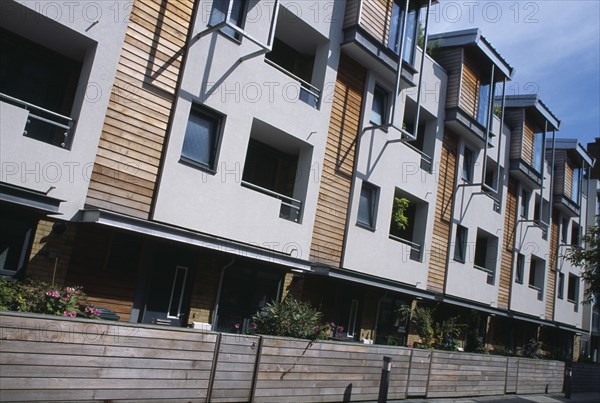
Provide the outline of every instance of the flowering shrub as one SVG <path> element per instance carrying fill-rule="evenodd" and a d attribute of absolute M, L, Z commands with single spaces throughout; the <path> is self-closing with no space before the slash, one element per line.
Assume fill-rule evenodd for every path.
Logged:
<path fill-rule="evenodd" d="M 309 304 L 299 301 L 289 296 L 281 302 L 274 302 L 269 303 L 255 314 L 252 318 L 249 328 L 253 333 L 315 340 L 326 338 L 332 336 L 337 329 L 334 323 L 322 325 L 321 320 L 322 314 Z"/>
<path fill-rule="evenodd" d="M 80 287 L 66 287 L 62 289 L 48 286 L 46 283 L 30 281 L 22 282 L 12 282 L 5 279 L 0 279 L 0 310 L 10 310 L 24 312 L 30 312 L 62 316 L 71 317 L 83 317 L 95 319 L 102 313 L 96 308 L 87 306 L 86 301 L 86 296 Z"/>

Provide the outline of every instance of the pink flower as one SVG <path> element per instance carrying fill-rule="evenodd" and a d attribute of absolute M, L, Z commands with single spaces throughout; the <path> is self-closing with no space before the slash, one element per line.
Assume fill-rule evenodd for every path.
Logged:
<path fill-rule="evenodd" d="M 332 328 L 335 327 L 335 323 L 334 322 L 330 322 L 330 325 Z"/>
<path fill-rule="evenodd" d="M 67 287 L 63 290 L 67 293 L 70 294 L 75 292 L 75 288 L 71 287 Z"/>
<path fill-rule="evenodd" d="M 46 292 L 45 295 L 48 296 L 55 298 L 60 298 L 60 294 L 56 291 L 54 290 L 50 290 Z"/>
<path fill-rule="evenodd" d="M 257 327 L 257 325 L 253 322 L 252 321 L 249 325 L 250 329 L 255 330 Z"/>
<path fill-rule="evenodd" d="M 319 331 L 319 327 L 317 326 L 316 326 L 313 328 L 313 332 L 316 333 L 320 332 Z"/>
<path fill-rule="evenodd" d="M 344 327 L 342 326 L 338 326 L 337 328 L 337 332 L 342 332 L 344 331 Z"/>
<path fill-rule="evenodd" d="M 76 313 L 74 312 L 72 312 L 65 310 L 63 314 L 64 314 L 65 317 L 69 317 L 73 318 L 76 317 Z"/>
<path fill-rule="evenodd" d="M 234 326 L 235 329 L 239 329 L 240 328 L 240 324 L 239 323 L 235 323 Z"/>
<path fill-rule="evenodd" d="M 63 301 L 69 301 L 70 299 L 70 298 L 66 296 L 61 298 Z"/>

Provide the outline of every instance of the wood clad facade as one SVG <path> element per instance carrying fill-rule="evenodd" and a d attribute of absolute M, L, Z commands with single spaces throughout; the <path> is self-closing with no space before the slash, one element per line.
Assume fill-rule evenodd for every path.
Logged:
<path fill-rule="evenodd" d="M 358 25 L 372 36 L 382 45 L 387 47 L 388 43 L 392 14 L 393 0 L 347 0 L 344 19 L 344 28 L 346 28 Z"/>
<path fill-rule="evenodd" d="M 481 82 L 481 74 L 472 57 L 469 56 L 468 52 L 465 52 L 464 57 L 464 61 L 462 67 L 462 77 L 460 87 L 460 95 L 459 104 L 460 108 L 476 120 L 477 117 L 478 105 L 479 89 Z"/>
<path fill-rule="evenodd" d="M 361 65 L 342 53 L 340 59 L 333 101 L 324 160 L 311 247 L 311 261 L 336 266 L 340 266 L 346 225 L 353 174 L 357 140 L 359 136 L 366 71 Z"/>
<path fill-rule="evenodd" d="M 570 161 L 567 157 L 564 166 L 564 195 L 572 200 L 573 200 L 573 181 L 574 169 L 574 165 L 571 160 Z"/>
<path fill-rule="evenodd" d="M 453 108 L 457 107 L 459 103 L 460 85 L 461 81 L 464 50 L 463 48 L 456 48 L 452 49 L 446 49 L 439 51 L 439 55 L 436 55 L 436 60 L 446 71 L 448 75 L 448 78 L 446 90 L 446 108 Z"/>
<path fill-rule="evenodd" d="M 445 272 L 447 266 L 450 230 L 453 198 L 456 183 L 457 153 L 457 136 L 447 128 L 445 128 L 441 154 L 441 159 L 439 167 L 438 186 L 432 240 L 432 247 L 428 274 L 427 289 L 433 291 L 440 292 L 444 291 Z"/>
<path fill-rule="evenodd" d="M 533 125 L 526 117 L 525 121 L 522 139 L 521 158 L 532 167 L 534 166 L 534 139 L 535 135 Z"/>
<path fill-rule="evenodd" d="M 553 180 L 554 190 L 554 194 L 559 195 L 566 195 L 565 188 L 565 178 L 567 159 L 566 150 L 555 150 L 554 178 Z"/>
<path fill-rule="evenodd" d="M 556 212 L 552 216 L 552 221 L 550 227 L 550 241 L 549 248 L 548 267 L 547 294 L 545 312 L 545 320 L 554 320 L 554 300 L 556 287 L 558 246 L 559 226 L 559 218 Z"/>
<path fill-rule="evenodd" d="M 193 15 L 193 0 L 170 1 L 134 0 L 119 63 L 117 69 L 113 91 L 108 107 L 89 186 L 86 204 L 142 218 L 148 218 L 154 194 L 162 152 L 175 97 L 184 52 Z"/>
<path fill-rule="evenodd" d="M 503 243 L 501 251 L 501 260 L 499 281 L 498 304 L 498 308 L 509 309 L 510 300 L 510 293 L 514 254 L 515 238 L 514 240 L 518 206 L 517 189 L 517 183 L 513 178 L 509 178 L 506 201 L 503 235 Z"/>
<path fill-rule="evenodd" d="M 524 126 L 524 109 L 510 109 L 506 108 L 505 111 L 505 121 L 511 129 L 510 148 L 510 159 L 521 159 L 521 153 L 523 140 Z"/>

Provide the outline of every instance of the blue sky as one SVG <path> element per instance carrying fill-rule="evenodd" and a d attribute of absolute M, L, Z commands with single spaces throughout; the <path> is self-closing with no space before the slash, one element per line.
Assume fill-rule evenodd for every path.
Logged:
<path fill-rule="evenodd" d="M 545 0 L 535 1 L 499 0 L 493 1 L 441 0 L 440 4 L 433 7 L 430 16 L 430 33 L 435 33 L 479 27 L 484 35 L 516 71 L 511 82 L 507 86 L 507 94 L 528 94 L 537 92 L 542 100 L 561 121 L 561 129 L 557 136 L 567 138 L 577 138 L 584 144 L 600 136 L 600 0 Z"/>

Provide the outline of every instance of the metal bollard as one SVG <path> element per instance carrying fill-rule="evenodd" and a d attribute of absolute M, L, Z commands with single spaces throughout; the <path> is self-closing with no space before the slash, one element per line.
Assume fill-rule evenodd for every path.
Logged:
<path fill-rule="evenodd" d="M 378 403 L 386 403 L 388 394 L 389 382 L 390 373 L 391 369 L 391 363 L 392 361 L 390 357 L 384 355 L 383 360 L 383 364 L 380 382 L 379 388 Z"/>

